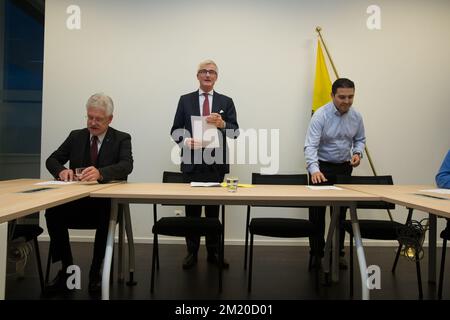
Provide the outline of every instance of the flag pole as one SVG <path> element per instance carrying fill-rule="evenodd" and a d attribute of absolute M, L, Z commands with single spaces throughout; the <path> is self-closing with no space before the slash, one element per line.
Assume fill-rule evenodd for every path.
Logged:
<path fill-rule="evenodd" d="M 325 43 L 321 34 L 321 30 L 322 30 L 320 26 L 318 26 L 317 25 L 316 30 L 323 45 L 329 60 L 333 69 L 334 73 L 337 79 L 338 78 L 339 78 L 336 67 L 335 66 L 330 54 Z"/>
<path fill-rule="evenodd" d="M 336 77 L 336 78 L 340 78 L 339 77 L 337 70 L 335 66 L 332 58 L 330 54 L 324 41 L 321 33 L 322 29 L 319 25 L 316 28 L 316 32 L 317 32 L 321 42 L 322 43 L 333 70 Z M 365 152 L 367 156 L 369 163 L 369 164 L 374 175 L 375 176 L 377 176 L 377 174 L 374 166 L 366 143 L 365 148 Z M 393 219 L 389 209 L 387 209 L 391 222 Z"/>

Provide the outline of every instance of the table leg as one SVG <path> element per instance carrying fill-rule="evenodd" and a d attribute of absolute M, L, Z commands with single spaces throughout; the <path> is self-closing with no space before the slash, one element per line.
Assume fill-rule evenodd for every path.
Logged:
<path fill-rule="evenodd" d="M 356 209 L 356 205 L 354 204 L 350 206 L 350 213 L 351 217 L 353 234 L 354 236 L 355 246 L 357 253 L 358 260 L 361 278 L 361 283 L 362 287 L 361 291 L 363 300 L 370 300 L 370 294 L 369 289 L 367 283 L 368 278 L 367 275 L 367 265 L 365 257 L 364 249 L 363 248 L 360 230 L 357 217 Z"/>
<path fill-rule="evenodd" d="M 105 253 L 103 269 L 102 278 L 102 300 L 109 300 L 109 295 L 110 273 L 111 269 L 112 257 L 114 246 L 114 240 L 118 210 L 118 201 L 112 198 L 111 203 L 111 210 L 107 242 Z"/>
<path fill-rule="evenodd" d="M 338 224 L 339 215 L 340 214 L 335 211 L 332 215 L 330 225 L 328 231 L 326 242 L 324 250 L 324 256 L 323 269 L 324 273 L 329 273 L 330 271 L 331 252 L 331 248 L 333 235 Z"/>
<path fill-rule="evenodd" d="M 123 269 L 124 265 L 123 261 L 124 243 L 124 229 L 125 231 L 124 224 L 124 217 L 125 213 L 124 210 L 124 206 L 125 205 L 121 204 L 118 209 L 120 213 L 118 213 L 118 218 L 119 220 L 118 227 L 119 225 L 118 250 L 117 254 L 118 258 L 118 280 L 121 284 L 124 280 L 124 276 Z"/>

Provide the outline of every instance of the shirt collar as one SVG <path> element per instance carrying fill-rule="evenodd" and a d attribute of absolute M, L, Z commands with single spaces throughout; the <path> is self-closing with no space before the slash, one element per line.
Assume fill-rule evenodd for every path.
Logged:
<path fill-rule="evenodd" d="M 214 92 L 214 90 L 212 90 L 208 92 L 203 91 L 200 87 L 199 89 L 199 96 L 201 96 L 205 93 L 209 94 L 208 95 L 208 96 L 212 96 Z"/>
<path fill-rule="evenodd" d="M 98 143 L 102 144 L 104 138 L 108 130 L 105 131 L 105 132 L 98 136 L 97 135 L 98 139 Z M 94 135 L 90 134 L 90 142 L 91 140 L 93 136 Z"/>
<path fill-rule="evenodd" d="M 333 110 L 335 115 L 340 117 L 345 115 L 349 113 L 351 111 L 351 107 L 346 113 L 342 114 L 335 105 L 333 101 L 331 103 L 333 107 Z"/>

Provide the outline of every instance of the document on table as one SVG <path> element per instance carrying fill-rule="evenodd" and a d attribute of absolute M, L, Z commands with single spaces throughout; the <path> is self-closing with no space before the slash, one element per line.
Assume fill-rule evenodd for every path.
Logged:
<path fill-rule="evenodd" d="M 34 185 L 67 185 L 77 183 L 76 181 L 57 181 L 51 180 L 53 181 L 46 181 L 37 183 Z"/>
<path fill-rule="evenodd" d="M 344 189 L 334 186 L 309 186 L 311 185 L 307 186 L 306 187 L 312 190 L 342 190 Z"/>
<path fill-rule="evenodd" d="M 191 122 L 193 138 L 194 140 L 201 141 L 203 148 L 217 148 L 220 146 L 219 141 L 219 137 L 217 128 L 213 124 L 207 123 L 206 118 L 208 117 L 196 116 L 191 116 Z"/>
<path fill-rule="evenodd" d="M 191 182 L 190 185 L 192 187 L 216 187 L 220 186 L 220 183 L 216 182 Z"/>
<path fill-rule="evenodd" d="M 436 189 L 432 189 L 422 190 L 418 190 L 421 192 L 425 192 L 436 193 L 441 194 L 450 195 L 450 189 L 446 189 L 438 188 Z"/>

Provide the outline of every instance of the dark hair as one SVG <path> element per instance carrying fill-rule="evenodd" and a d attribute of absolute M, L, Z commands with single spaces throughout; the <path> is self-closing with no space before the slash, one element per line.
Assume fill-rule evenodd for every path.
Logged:
<path fill-rule="evenodd" d="M 355 88 L 354 82 L 346 78 L 339 78 L 333 83 L 332 87 L 332 91 L 333 95 L 336 94 L 338 88 Z"/>

